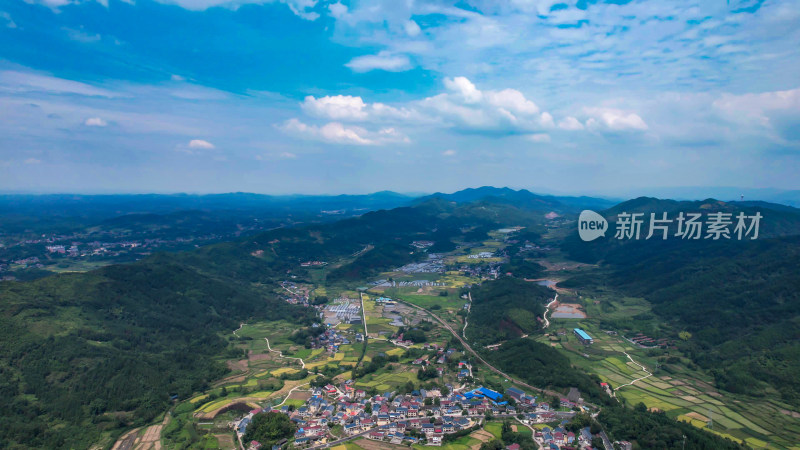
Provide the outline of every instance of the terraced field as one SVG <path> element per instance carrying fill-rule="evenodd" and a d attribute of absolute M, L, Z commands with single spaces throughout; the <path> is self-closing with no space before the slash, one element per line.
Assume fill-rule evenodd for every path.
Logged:
<path fill-rule="evenodd" d="M 380 392 L 385 392 L 404 385 L 409 381 L 419 383 L 415 372 L 409 371 L 397 372 L 383 371 L 386 369 L 382 369 L 374 374 L 367 375 L 356 382 L 356 386 L 362 389 L 367 390 L 374 388 Z"/>
<path fill-rule="evenodd" d="M 796 437 L 800 435 L 800 421 L 780 411 L 792 409 L 777 401 L 719 392 L 714 388 L 712 379 L 706 375 L 677 364 L 659 368 L 657 360 L 648 356 L 647 351 L 636 347 L 619 337 L 606 334 L 591 321 L 554 320 L 554 327 L 572 328 L 578 326 L 587 331 L 595 340 L 594 344 L 587 347 L 580 344 L 570 331 L 560 338 L 557 347 L 565 351 L 575 365 L 597 375 L 613 387 L 621 386 L 646 375 L 638 366 L 630 362 L 622 352 L 628 352 L 636 361 L 649 369 L 655 375 L 619 389 L 615 392 L 619 399 L 633 405 L 642 402 L 649 408 L 665 412 L 668 416 L 691 423 L 696 426 L 737 441 L 743 441 L 755 448 L 797 448 Z M 544 338 L 538 337 L 543 342 L 547 342 Z"/>

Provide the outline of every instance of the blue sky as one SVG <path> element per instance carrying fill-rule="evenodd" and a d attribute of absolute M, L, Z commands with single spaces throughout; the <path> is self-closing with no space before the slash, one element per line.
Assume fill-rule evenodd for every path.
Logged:
<path fill-rule="evenodd" d="M 402 192 L 445 191 L 484 185 L 523 187 L 540 191 L 614 195 L 674 186 L 729 186 L 800 190 L 800 1 L 558 1 L 544 0 L 473 1 L 173 0 L 1 0 L 0 5 L 0 192 L 172 192 L 359 193 L 388 189 Z"/>

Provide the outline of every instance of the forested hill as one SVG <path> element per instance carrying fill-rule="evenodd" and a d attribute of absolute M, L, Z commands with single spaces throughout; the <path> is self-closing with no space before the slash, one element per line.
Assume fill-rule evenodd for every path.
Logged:
<path fill-rule="evenodd" d="M 537 318 L 542 316 L 547 302 L 552 299 L 555 294 L 553 290 L 532 282 L 527 282 L 517 278 L 503 277 L 493 281 L 485 282 L 472 290 L 472 297 L 473 301 L 469 318 L 469 324 L 466 330 L 467 336 L 471 342 L 477 342 L 483 345 L 492 344 L 518 337 L 524 334 L 529 334 L 540 328 L 540 324 Z"/>
<path fill-rule="evenodd" d="M 795 208 L 761 204 L 740 206 L 713 201 L 679 202 L 642 198 L 619 205 L 603 213 L 611 220 L 620 212 L 671 212 L 720 211 L 736 214 L 741 211 L 749 215 L 759 212 L 763 215 L 759 239 L 685 240 L 672 236 L 666 240 L 618 240 L 613 238 L 613 223 L 606 239 L 585 243 L 572 236 L 565 241 L 564 248 L 570 254 L 585 261 L 601 262 L 602 274 L 591 274 L 568 280 L 559 285 L 578 289 L 596 284 L 604 284 L 627 296 L 642 297 L 650 301 L 659 320 L 673 330 L 674 338 L 695 363 L 709 371 L 720 389 L 753 395 L 778 392 L 785 402 L 800 408 L 800 382 L 796 375 L 800 369 L 800 230 L 800 215 Z M 680 331 L 688 331 L 689 339 L 677 339 Z"/>
<path fill-rule="evenodd" d="M 618 267 L 610 281 L 632 296 L 646 297 L 653 305 L 653 311 L 676 330 L 688 330 L 692 339 L 678 341 L 697 364 L 712 372 L 719 387 L 729 391 L 759 395 L 772 390 L 778 391 L 787 403 L 800 407 L 800 327 L 800 236 L 764 240 L 736 246 L 718 242 L 695 247 L 689 243 L 660 254 L 614 252 L 607 257 L 613 267 Z"/>
<path fill-rule="evenodd" d="M 304 309 L 292 306 L 227 279 L 202 274 L 190 266 L 177 263 L 166 257 L 154 257 L 148 261 L 120 266 L 110 266 L 90 273 L 58 275 L 27 283 L 7 282 L 0 284 L 0 397 L 4 413 L 0 419 L 0 447 L 86 448 L 97 442 L 102 431 L 146 423 L 168 408 L 170 396 L 187 397 L 225 374 L 228 370 L 213 358 L 232 351 L 218 333 L 234 330 L 241 320 L 256 317 L 291 320 L 300 323 L 313 320 Z"/>
<path fill-rule="evenodd" d="M 583 262 L 592 263 L 603 261 L 612 253 L 620 249 L 624 252 L 634 251 L 653 252 L 662 252 L 674 246 L 682 246 L 687 241 L 675 236 L 678 229 L 677 216 L 682 212 L 687 218 L 689 213 L 702 215 L 700 222 L 708 222 L 708 214 L 722 213 L 728 214 L 733 223 L 730 227 L 731 239 L 722 239 L 732 245 L 749 242 L 752 235 L 744 236 L 740 241 L 733 232 L 737 222 L 735 218 L 740 212 L 748 216 L 760 215 L 758 239 L 786 236 L 800 235 L 800 209 L 764 202 L 723 202 L 712 199 L 700 201 L 680 201 L 641 197 L 618 204 L 599 213 L 609 221 L 605 237 L 589 242 L 582 241 L 578 235 L 576 221 L 562 244 L 562 248 L 570 258 Z M 619 213 L 642 213 L 641 220 L 643 220 L 639 239 L 615 239 Z M 667 218 L 672 220 L 668 225 L 670 239 L 662 243 L 662 234 L 656 228 L 653 239 L 646 239 L 649 232 L 651 212 L 658 219 L 662 218 L 662 213 L 667 213 Z M 707 227 L 704 226 L 699 241 L 706 241 Z"/>
<path fill-rule="evenodd" d="M 535 225 L 534 216 L 509 205 L 455 206 L 433 201 L 416 206 L 379 211 L 329 224 L 278 229 L 236 241 L 208 246 L 189 252 L 155 255 L 138 263 L 110 266 L 92 272 L 55 275 L 29 282 L 0 282 L 0 408 L 0 448 L 85 448 L 97 443 L 105 433 L 117 434 L 131 426 L 143 425 L 168 408 L 172 395 L 182 400 L 228 372 L 218 357 L 240 358 L 222 337 L 246 320 L 288 320 L 300 324 L 314 321 L 307 309 L 289 305 L 273 295 L 277 283 L 290 275 L 304 278 L 303 261 L 348 259 L 337 273 L 344 280 L 363 277 L 380 267 L 387 267 L 417 256 L 410 242 L 429 238 L 444 246 L 453 245 L 451 239 L 463 239 L 473 235 L 479 239 L 492 227 L 514 225 L 516 220 L 529 219 Z"/>
<path fill-rule="evenodd" d="M 582 196 L 578 197 L 566 196 L 540 195 L 524 189 L 516 190 L 508 188 L 500 188 L 485 186 L 478 188 L 469 188 L 451 194 L 437 193 L 419 198 L 414 201 L 420 203 L 433 199 L 439 199 L 451 202 L 462 203 L 472 203 L 485 200 L 497 204 L 507 204 L 529 210 L 571 212 L 578 212 L 583 209 L 589 209 L 602 210 L 613 206 L 617 201 L 600 198 Z"/>

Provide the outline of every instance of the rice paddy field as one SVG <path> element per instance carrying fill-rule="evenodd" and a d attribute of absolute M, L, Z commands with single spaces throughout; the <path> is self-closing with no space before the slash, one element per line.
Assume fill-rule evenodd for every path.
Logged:
<path fill-rule="evenodd" d="M 606 333 L 592 319 L 576 320 L 553 319 L 551 327 L 555 330 L 561 328 L 566 330 L 555 345 L 569 356 L 574 365 L 595 374 L 615 388 L 617 397 L 631 406 L 641 402 L 651 409 L 663 411 L 669 416 L 755 448 L 798 448 L 797 438 L 800 434 L 800 419 L 794 418 L 781 411 L 787 411 L 792 408 L 773 399 L 754 398 L 718 391 L 713 385 L 713 379 L 699 371 L 691 370 L 683 364 L 666 364 L 659 366 L 658 360 L 646 350 L 635 346 L 618 336 Z M 583 346 L 571 332 L 576 326 L 584 329 L 595 340 L 591 346 Z M 627 352 L 636 362 L 646 367 L 653 375 L 624 387 L 633 380 L 648 375 L 640 367 L 630 361 L 623 352 Z M 542 342 L 553 343 L 543 337 L 537 337 Z M 614 314 L 630 314 L 617 310 Z"/>
<path fill-rule="evenodd" d="M 396 290 L 391 292 L 387 292 L 387 295 L 392 296 L 421 307 L 428 309 L 435 305 L 439 305 L 442 310 L 450 309 L 453 310 L 460 310 L 466 302 L 454 293 L 450 293 L 445 297 L 438 295 L 438 291 L 433 295 L 422 295 L 415 293 L 416 289 L 408 288 L 396 288 Z"/>
<path fill-rule="evenodd" d="M 410 381 L 415 383 L 419 383 L 417 376 L 415 371 L 406 371 L 394 372 L 384 369 L 382 369 L 374 373 L 361 378 L 356 384 L 357 387 L 368 391 L 373 388 L 380 392 L 384 392 L 389 391 L 404 385 Z"/>

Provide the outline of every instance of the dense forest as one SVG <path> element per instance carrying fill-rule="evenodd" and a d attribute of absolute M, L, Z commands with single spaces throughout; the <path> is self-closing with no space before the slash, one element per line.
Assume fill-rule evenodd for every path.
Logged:
<path fill-rule="evenodd" d="M 241 320 L 256 317 L 310 323 L 313 319 L 305 309 L 293 306 L 238 283 L 201 274 L 191 267 L 176 263 L 168 256 L 161 255 L 144 262 L 121 266 L 110 266 L 91 273 L 58 275 L 27 283 L 5 282 L 0 285 L 0 397 L 4 413 L 0 419 L 0 447 L 76 448 L 92 446 L 103 432 L 146 423 L 167 409 L 172 398 L 183 399 L 204 388 L 227 372 L 218 356 L 241 357 L 218 333 L 235 329 Z"/>
<path fill-rule="evenodd" d="M 225 375 L 224 358 L 242 357 L 220 335 L 236 328 L 242 319 L 287 320 L 303 325 L 314 321 L 307 309 L 286 304 L 272 294 L 277 282 L 292 274 L 302 280 L 308 273 L 298 265 L 299 261 L 346 258 L 368 246 L 374 247 L 341 269 L 342 280 L 366 276 L 379 267 L 404 263 L 422 256 L 411 253 L 410 241 L 430 238 L 442 226 L 455 234 L 460 206 L 434 201 L 417 206 L 378 211 L 328 224 L 278 229 L 231 242 L 216 244 L 188 252 L 154 255 L 141 262 L 106 267 L 92 272 L 56 275 L 29 282 L 0 282 L 0 405 L 5 410 L 0 420 L 0 448 L 81 448 L 96 444 L 103 435 L 116 435 L 132 426 L 144 425 L 167 410 L 173 399 L 184 399 Z M 493 223 L 487 217 L 472 221 L 473 226 Z"/>
<path fill-rule="evenodd" d="M 328 275 L 327 279 L 334 282 L 339 281 L 360 281 L 392 268 L 401 266 L 410 262 L 420 259 L 425 256 L 423 252 L 413 252 L 410 246 L 393 243 L 386 243 L 378 246 L 357 257 L 353 262 L 346 264 L 331 271 Z"/>
<path fill-rule="evenodd" d="M 686 436 L 686 448 L 697 449 L 738 449 L 743 447 L 731 441 L 699 429 L 689 424 L 674 420 L 661 413 L 650 413 L 642 404 L 633 409 L 622 406 L 601 391 L 599 386 L 600 380 L 594 375 L 589 375 L 571 366 L 568 358 L 547 345 L 526 339 L 517 339 L 503 344 L 498 350 L 488 353 L 487 357 L 501 369 L 532 385 L 564 392 L 571 387 L 577 387 L 584 398 L 601 406 L 601 411 L 597 419 L 612 440 L 626 440 L 634 442 L 637 449 L 681 449 L 683 441 L 682 436 Z M 513 442 L 522 443 L 511 434 L 501 439 L 506 445 Z M 590 425 L 586 423 L 577 425 L 578 428 Z"/>
<path fill-rule="evenodd" d="M 272 448 L 278 441 L 292 437 L 297 426 L 291 421 L 287 415 L 276 412 L 268 412 L 266 413 L 260 413 L 253 416 L 252 423 L 247 427 L 247 431 L 243 438 L 243 442 L 249 443 L 253 441 L 259 442 L 263 448 Z"/>
<path fill-rule="evenodd" d="M 309 273 L 297 263 L 309 260 L 333 261 L 372 247 L 349 263 L 333 271 L 333 279 L 352 280 L 371 275 L 376 268 L 397 265 L 422 257 L 408 245 L 415 240 L 441 240 L 446 247 L 471 237 L 484 237 L 487 227 L 515 225 L 523 218 L 535 227 L 540 214 L 509 205 L 474 204 L 458 205 L 435 198 L 419 205 L 369 213 L 330 224 L 278 229 L 235 241 L 170 255 L 158 254 L 140 262 L 108 267 L 87 273 L 55 275 L 34 281 L 0 283 L 0 404 L 5 409 L 0 421 L 0 448 L 80 448 L 95 445 L 104 434 L 116 435 L 132 426 L 144 425 L 169 408 L 172 399 L 184 399 L 226 373 L 222 360 L 243 356 L 220 337 L 250 318 L 287 320 L 304 326 L 314 320 L 307 311 L 274 298 L 275 283 L 290 276 L 305 279 Z M 762 240 L 753 245 L 654 247 L 607 248 L 602 251 L 609 280 L 634 295 L 645 296 L 653 303 L 655 314 L 693 336 L 679 344 L 701 365 L 713 371 L 719 384 L 727 389 L 746 387 L 750 393 L 777 388 L 787 400 L 797 404 L 797 347 L 798 239 Z M 506 268 L 515 275 L 484 283 L 472 290 L 473 304 L 466 333 L 472 343 L 495 343 L 535 331 L 552 290 L 517 278 L 537 275 L 540 268 L 515 256 Z M 502 368 L 534 385 L 562 390 L 577 386 L 588 400 L 603 402 L 596 379 L 570 367 L 568 360 L 547 346 L 526 340 L 511 340 L 488 356 Z"/>
<path fill-rule="evenodd" d="M 575 387 L 579 389 L 586 400 L 594 402 L 608 402 L 608 396 L 603 393 L 599 387 L 600 379 L 593 375 L 589 375 L 572 367 L 569 359 L 558 351 L 544 344 L 527 339 L 515 339 L 505 343 L 496 350 L 486 354 L 487 359 L 501 369 L 533 386 L 565 392 L 571 387 Z"/>
<path fill-rule="evenodd" d="M 646 298 L 653 305 L 652 312 L 659 322 L 667 326 L 681 349 L 698 365 L 713 375 L 719 389 L 758 396 L 771 392 L 777 392 L 785 402 L 800 408 L 800 380 L 796 375 L 800 369 L 800 234 L 800 212 L 793 208 L 764 204 L 742 207 L 715 201 L 685 202 L 640 198 L 618 205 L 603 214 L 612 221 L 615 213 L 650 210 L 681 211 L 705 210 L 735 213 L 741 211 L 751 215 L 760 210 L 763 215 L 759 240 L 708 240 L 686 241 L 679 238 L 632 241 L 609 239 L 583 243 L 570 236 L 564 243 L 564 249 L 575 258 L 591 262 L 602 261 L 601 269 L 563 282 L 560 286 L 582 289 L 604 286 L 629 296 Z"/>
<path fill-rule="evenodd" d="M 540 325 L 537 318 L 542 316 L 546 303 L 555 295 L 552 290 L 534 283 L 511 277 L 503 277 L 496 280 L 483 283 L 472 290 L 472 297 L 473 301 L 466 333 L 470 341 L 485 344 L 492 344 L 535 331 Z"/>
<path fill-rule="evenodd" d="M 732 441 L 702 430 L 684 422 L 679 422 L 668 417 L 663 413 L 654 413 L 648 412 L 642 403 L 632 409 L 619 406 L 610 406 L 603 409 L 597 418 L 611 440 L 628 441 L 633 443 L 635 449 L 673 450 L 693 449 L 706 450 L 744 449 L 748 448 Z"/>
<path fill-rule="evenodd" d="M 632 295 L 646 297 L 653 304 L 653 312 L 677 331 L 689 331 L 691 339 L 678 340 L 681 347 L 695 363 L 714 374 L 718 387 L 733 392 L 762 395 L 770 389 L 779 392 L 784 401 L 800 407 L 800 237 L 770 239 L 733 247 L 723 244 L 707 244 L 698 248 L 676 248 L 660 258 L 644 257 L 632 261 L 630 253 L 624 262 L 624 268 L 617 270 L 611 280 Z M 624 255 L 610 255 L 611 263 L 623 268 Z"/>

